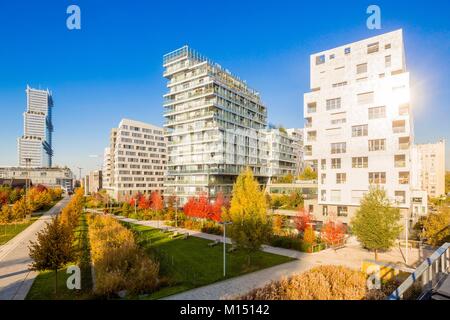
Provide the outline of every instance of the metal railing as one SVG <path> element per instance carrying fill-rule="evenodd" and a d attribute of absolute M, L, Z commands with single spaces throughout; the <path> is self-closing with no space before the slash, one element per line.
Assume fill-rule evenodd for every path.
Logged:
<path fill-rule="evenodd" d="M 433 253 L 430 257 L 426 258 L 414 272 L 388 297 L 388 300 L 399 300 L 403 299 L 406 292 L 413 287 L 413 285 L 419 284 L 422 290 L 422 294 L 431 290 L 436 286 L 443 277 L 448 274 L 450 265 L 450 243 L 445 243 Z"/>

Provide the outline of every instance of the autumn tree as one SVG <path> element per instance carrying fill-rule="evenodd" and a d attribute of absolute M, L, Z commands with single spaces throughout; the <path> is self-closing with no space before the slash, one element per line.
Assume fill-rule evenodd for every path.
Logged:
<path fill-rule="evenodd" d="M 314 171 L 311 167 L 307 166 L 299 176 L 299 179 L 302 180 L 316 180 L 317 178 L 317 172 Z"/>
<path fill-rule="evenodd" d="M 58 281 L 57 276 L 58 270 L 60 269 L 75 258 L 75 251 L 73 245 L 73 233 L 68 227 L 61 223 L 57 217 L 54 217 L 50 223 L 48 223 L 44 230 L 38 233 L 36 242 L 31 242 L 30 247 L 29 245 L 30 252 L 29 254 L 33 261 L 31 265 L 31 270 L 39 271 L 50 270 L 55 271 L 55 294 L 57 294 Z"/>
<path fill-rule="evenodd" d="M 301 233 L 303 233 L 307 227 L 307 226 L 311 224 L 313 220 L 313 216 L 306 210 L 302 208 L 300 209 L 299 210 L 297 215 L 294 219 L 295 225 L 297 230 Z"/>
<path fill-rule="evenodd" d="M 305 229 L 303 236 L 303 241 L 307 244 L 311 245 L 315 243 L 316 239 L 315 233 L 313 229 L 312 225 L 308 225 Z"/>
<path fill-rule="evenodd" d="M 216 197 L 215 202 L 210 207 L 209 218 L 217 222 L 220 222 L 223 210 L 227 205 L 227 204 L 224 197 L 222 192 L 219 192 Z"/>
<path fill-rule="evenodd" d="M 450 208 L 446 206 L 438 207 L 438 211 L 435 213 L 430 213 L 423 221 L 422 228 L 421 237 L 425 238 L 427 243 L 433 246 L 439 246 L 446 242 L 450 242 Z"/>
<path fill-rule="evenodd" d="M 399 209 L 391 206 L 385 190 L 378 188 L 372 188 L 369 192 L 365 194 L 361 201 L 360 206 L 355 215 L 351 221 L 352 232 L 366 249 L 374 251 L 375 260 L 377 260 L 379 250 L 387 250 L 391 248 L 402 230 L 400 222 L 401 215 Z"/>
<path fill-rule="evenodd" d="M 271 220 L 268 216 L 266 203 L 264 193 L 255 179 L 251 170 L 247 168 L 239 175 L 233 187 L 231 203 L 230 208 L 223 217 L 223 221 L 231 221 L 232 223 L 229 227 L 229 233 L 236 246 L 249 252 L 253 252 L 259 250 L 262 244 L 266 242 L 270 236 L 272 231 Z"/>
<path fill-rule="evenodd" d="M 334 245 L 338 244 L 343 240 L 345 236 L 346 228 L 344 224 L 336 219 L 331 218 L 322 226 L 321 233 L 321 240 L 329 245 Z"/>
<path fill-rule="evenodd" d="M 3 224 L 12 222 L 13 220 L 13 213 L 11 208 L 8 204 L 4 204 L 1 208 L 0 215 L 0 223 L 4 223 Z"/>
<path fill-rule="evenodd" d="M 21 198 L 21 199 L 15 202 L 12 208 L 12 209 L 14 220 L 22 220 L 26 218 L 26 216 L 32 213 L 32 209 L 28 202 L 23 198 Z"/>
<path fill-rule="evenodd" d="M 155 212 L 156 212 L 160 213 L 163 209 L 164 207 L 164 203 L 163 199 L 161 195 L 158 191 L 154 191 L 151 193 L 151 197 L 150 201 L 151 205 L 151 209 Z"/>
<path fill-rule="evenodd" d="M 138 203 L 138 208 L 143 210 L 150 209 L 152 201 L 148 197 L 144 196 L 141 196 Z"/>

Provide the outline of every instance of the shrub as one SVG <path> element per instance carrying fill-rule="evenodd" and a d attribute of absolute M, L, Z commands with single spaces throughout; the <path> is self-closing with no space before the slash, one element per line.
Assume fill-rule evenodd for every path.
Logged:
<path fill-rule="evenodd" d="M 301 274 L 273 282 L 261 288 L 257 288 L 242 296 L 237 299 L 246 300 L 360 300 L 365 298 L 366 294 L 366 277 L 364 273 L 341 266 L 319 266 Z"/>

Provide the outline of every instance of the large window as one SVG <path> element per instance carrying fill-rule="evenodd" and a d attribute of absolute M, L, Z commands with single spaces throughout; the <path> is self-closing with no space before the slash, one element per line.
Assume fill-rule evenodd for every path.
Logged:
<path fill-rule="evenodd" d="M 391 55 L 387 55 L 386 57 L 385 55 L 385 67 L 387 68 L 391 67 Z"/>
<path fill-rule="evenodd" d="M 381 106 L 377 107 L 373 107 L 368 109 L 369 114 L 369 120 L 383 118 L 387 117 L 386 116 L 386 110 L 385 106 Z"/>
<path fill-rule="evenodd" d="M 352 157 L 352 168 L 367 168 L 368 166 L 368 157 Z"/>
<path fill-rule="evenodd" d="M 321 159 L 321 170 L 326 170 L 326 159 Z"/>
<path fill-rule="evenodd" d="M 341 159 L 339 158 L 332 158 L 331 161 L 331 168 L 334 169 L 340 169 L 341 167 Z"/>
<path fill-rule="evenodd" d="M 368 134 L 368 125 L 359 125 L 357 126 L 352 126 L 352 137 L 356 137 L 367 136 Z"/>
<path fill-rule="evenodd" d="M 310 113 L 315 113 L 317 110 L 316 103 L 314 102 L 310 103 L 308 103 L 307 106 L 307 112 Z"/>
<path fill-rule="evenodd" d="M 317 132 L 315 131 L 309 131 L 307 134 L 307 141 L 316 141 L 317 136 Z"/>
<path fill-rule="evenodd" d="M 396 202 L 398 202 L 400 204 L 404 204 L 406 201 L 406 195 L 405 191 L 395 191 L 395 198 Z"/>
<path fill-rule="evenodd" d="M 410 144 L 410 138 L 408 137 L 399 137 L 399 149 L 401 150 L 405 150 L 409 148 Z"/>
<path fill-rule="evenodd" d="M 386 146 L 386 139 L 376 139 L 374 140 L 370 140 L 368 141 L 369 147 L 369 151 L 381 151 L 385 150 Z"/>
<path fill-rule="evenodd" d="M 375 53 L 379 51 L 379 43 L 377 42 L 375 43 L 374 43 L 367 45 L 367 52 L 368 54 Z"/>
<path fill-rule="evenodd" d="M 406 165 L 406 159 L 405 155 L 401 154 L 403 155 L 395 155 L 394 157 L 395 167 L 399 168 L 401 167 L 405 167 Z"/>
<path fill-rule="evenodd" d="M 327 111 L 339 109 L 341 108 L 341 98 L 333 98 L 335 99 L 330 99 L 326 100 L 326 109 Z"/>
<path fill-rule="evenodd" d="M 401 133 L 405 132 L 405 120 L 396 120 L 392 122 L 393 133 Z"/>
<path fill-rule="evenodd" d="M 335 154 L 346 153 L 346 144 L 345 142 L 342 142 L 338 143 L 332 143 L 331 146 L 331 154 Z"/>
<path fill-rule="evenodd" d="M 409 172 L 399 172 L 399 184 L 409 184 Z"/>
<path fill-rule="evenodd" d="M 357 101 L 358 105 L 364 105 L 373 103 L 374 99 L 374 92 L 365 92 L 367 93 L 362 93 L 357 95 Z"/>
<path fill-rule="evenodd" d="M 312 154 L 312 146 L 310 145 L 305 146 L 305 150 L 304 148 L 305 154 L 307 156 L 311 156 Z"/>
<path fill-rule="evenodd" d="M 338 206 L 337 209 L 337 215 L 343 217 L 347 217 L 348 215 L 348 207 L 346 206 Z"/>
<path fill-rule="evenodd" d="M 400 116 L 404 115 L 408 115 L 409 113 L 409 104 L 401 104 L 399 107 L 399 114 Z"/>
<path fill-rule="evenodd" d="M 342 184 L 346 183 L 346 173 L 337 173 L 336 176 L 336 184 Z"/>
<path fill-rule="evenodd" d="M 370 172 L 369 175 L 369 184 L 385 184 L 386 182 L 386 173 L 384 172 Z"/>
<path fill-rule="evenodd" d="M 321 56 L 316 56 L 316 65 L 319 65 L 325 63 L 325 55 L 319 55 Z"/>
<path fill-rule="evenodd" d="M 367 72 L 367 63 L 362 63 L 364 64 L 360 64 L 356 66 L 356 73 L 358 74 L 362 74 Z"/>

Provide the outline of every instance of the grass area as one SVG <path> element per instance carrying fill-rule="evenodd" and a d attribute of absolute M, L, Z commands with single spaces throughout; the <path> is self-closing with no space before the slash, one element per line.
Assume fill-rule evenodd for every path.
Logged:
<path fill-rule="evenodd" d="M 54 291 L 55 285 L 55 273 L 52 271 L 44 271 L 39 273 L 34 282 L 26 298 L 28 300 L 76 300 L 91 299 L 92 297 L 91 291 L 92 285 L 89 250 L 88 229 L 85 213 L 80 217 L 79 224 L 75 231 L 75 235 L 74 246 L 78 249 L 77 261 L 69 265 L 77 264 L 81 270 L 81 290 L 69 290 L 66 285 L 66 281 L 70 275 L 66 273 L 68 266 L 58 271 L 58 277 L 57 296 Z"/>
<path fill-rule="evenodd" d="M 227 260 L 227 275 L 225 279 L 223 276 L 223 245 L 221 244 L 211 247 L 207 245 L 212 241 L 199 238 L 191 237 L 187 239 L 178 238 L 172 239 L 169 237 L 169 233 L 165 233 L 158 229 L 129 223 L 124 224 L 134 231 L 139 244 L 144 248 L 149 255 L 155 257 L 160 263 L 160 274 L 163 284 L 160 290 L 152 294 L 145 297 L 145 299 L 157 299 L 194 288 L 259 270 L 294 260 L 288 257 L 267 253 L 260 251 L 253 253 L 249 256 L 246 252 L 236 251 L 231 253 L 227 252 L 226 256 Z"/>
<path fill-rule="evenodd" d="M 22 222 L 5 224 L 1 224 L 0 227 L 0 245 L 4 244 L 13 238 L 32 224 L 37 220 L 38 220 L 40 216 L 34 216 L 28 220 L 26 220 Z"/>

